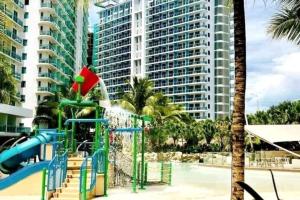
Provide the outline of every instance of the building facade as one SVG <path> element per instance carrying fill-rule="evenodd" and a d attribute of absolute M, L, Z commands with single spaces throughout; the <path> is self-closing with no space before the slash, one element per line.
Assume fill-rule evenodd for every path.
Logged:
<path fill-rule="evenodd" d="M 87 64 L 87 55 L 88 7 L 88 0 L 26 0 L 24 10 L 24 36 L 26 43 L 24 46 L 24 59 L 23 63 L 27 73 L 23 73 L 22 87 L 22 91 L 24 99 L 23 103 L 23 107 L 35 110 L 38 105 L 45 97 L 52 96 L 63 88 L 69 88 L 72 79 L 75 73 L 79 72 L 82 66 Z M 33 118 L 29 118 L 22 121 L 28 126 L 31 126 Z"/>
<path fill-rule="evenodd" d="M 128 84 L 127 80 L 131 80 L 133 76 L 147 77 L 154 82 L 155 90 L 163 92 L 176 104 L 182 104 L 189 113 L 196 119 L 215 119 L 230 116 L 230 96 L 231 92 L 230 85 L 230 45 L 230 13 L 226 5 L 226 0 L 132 0 L 119 3 L 108 1 L 99 13 L 99 22 L 94 29 L 94 54 L 93 63 L 106 85 L 111 99 L 116 99 L 119 90 L 128 90 Z"/>
<path fill-rule="evenodd" d="M 32 111 L 27 109 L 22 108 L 21 104 L 24 100 L 24 96 L 22 94 L 22 90 L 21 86 L 23 78 L 23 74 L 25 70 L 23 66 L 24 52 L 24 43 L 27 43 L 24 39 L 24 19 L 25 15 L 24 8 L 24 2 L 20 0 L 1 0 L 0 5 L 0 61 L 11 66 L 11 69 L 17 84 L 17 98 L 19 102 L 11 102 L 11 105 L 3 104 L 0 103 L 0 136 L 16 136 L 22 133 L 28 134 L 30 132 L 30 128 L 24 126 L 21 119 L 27 117 L 32 117 Z"/>

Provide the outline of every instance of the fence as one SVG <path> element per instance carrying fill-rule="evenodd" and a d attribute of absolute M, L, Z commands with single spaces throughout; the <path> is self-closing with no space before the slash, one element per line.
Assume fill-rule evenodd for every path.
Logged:
<path fill-rule="evenodd" d="M 67 152 L 66 152 L 62 155 L 57 155 L 53 158 L 48 167 L 48 176 L 47 189 L 48 191 L 52 191 L 58 188 L 62 187 L 62 183 L 65 181 L 67 172 Z"/>
<path fill-rule="evenodd" d="M 149 162 L 145 163 L 145 181 L 146 185 L 157 184 L 166 184 L 171 185 L 172 179 L 172 163 L 170 162 Z"/>
<path fill-rule="evenodd" d="M 104 173 L 105 159 L 104 149 L 98 149 L 91 157 L 87 157 L 84 159 L 80 168 L 80 182 L 79 187 L 80 195 L 82 200 L 86 200 L 87 198 L 87 192 L 89 192 L 93 190 L 96 184 L 96 178 L 97 174 L 102 173 Z M 89 183 L 87 183 L 87 179 L 88 179 L 87 175 L 90 168 L 91 170 L 91 178 Z"/>

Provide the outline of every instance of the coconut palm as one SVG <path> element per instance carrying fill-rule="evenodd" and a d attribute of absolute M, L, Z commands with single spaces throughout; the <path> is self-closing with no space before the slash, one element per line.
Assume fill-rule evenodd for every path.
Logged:
<path fill-rule="evenodd" d="M 146 105 L 147 101 L 154 95 L 153 83 L 146 78 L 140 79 L 137 77 L 133 77 L 133 84 L 129 84 L 130 89 L 129 92 L 121 91 L 119 95 L 122 98 L 116 102 L 123 108 L 132 112 L 136 114 L 141 115 L 143 114 L 143 110 Z"/>
<path fill-rule="evenodd" d="M 232 124 L 231 128 L 232 132 L 231 138 L 232 144 L 232 170 L 231 199 L 236 200 L 244 200 L 244 192 L 242 188 L 236 183 L 239 181 L 244 181 L 244 175 L 245 155 L 244 151 L 245 147 L 244 140 L 245 110 L 245 101 L 246 79 L 246 38 L 245 19 L 244 0 L 234 0 L 232 1 L 234 16 L 234 40 L 235 62 L 235 83 L 234 106 L 232 118 Z"/>
<path fill-rule="evenodd" d="M 281 9 L 276 13 L 274 15 L 271 19 L 270 24 L 268 28 L 268 32 L 272 35 L 273 38 L 280 39 L 285 38 L 297 44 L 298 46 L 300 43 L 300 1 L 296 0 L 278 0 L 281 4 Z"/>
<path fill-rule="evenodd" d="M 231 132 L 230 131 L 231 127 L 231 123 L 228 118 L 224 118 L 226 119 L 219 119 L 215 121 L 216 131 L 215 138 L 221 146 L 220 145 L 220 150 L 223 151 L 231 150 L 230 149 L 230 144 L 231 144 L 230 140 L 230 136 Z"/>
<path fill-rule="evenodd" d="M 14 77 L 12 69 L 10 64 L 7 59 L 3 56 L 1 56 L 0 59 L 0 103 L 8 104 L 12 104 L 19 101 L 17 97 L 16 98 L 17 92 L 17 83 Z"/>

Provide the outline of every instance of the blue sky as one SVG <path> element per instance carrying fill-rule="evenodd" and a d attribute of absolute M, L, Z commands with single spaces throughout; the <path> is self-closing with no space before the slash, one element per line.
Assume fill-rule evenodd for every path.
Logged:
<path fill-rule="evenodd" d="M 300 68 L 299 64 L 300 54 L 299 48 L 295 45 L 285 40 L 273 40 L 266 32 L 268 21 L 277 8 L 277 5 L 272 4 L 270 1 L 265 4 L 263 0 L 247 0 L 246 5 L 247 46 L 247 75 L 246 112 L 249 113 L 254 112 L 258 109 L 262 110 L 285 100 L 289 100 L 300 99 Z M 90 12 L 90 24 L 93 24 L 97 22 L 96 8 L 91 5 Z"/>

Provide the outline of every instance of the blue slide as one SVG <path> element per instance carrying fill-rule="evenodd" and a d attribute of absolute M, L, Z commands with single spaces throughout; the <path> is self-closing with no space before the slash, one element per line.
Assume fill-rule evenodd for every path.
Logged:
<path fill-rule="evenodd" d="M 0 170 L 4 173 L 12 173 L 17 171 L 18 170 L 23 167 L 22 163 L 27 161 L 31 158 L 35 157 L 36 155 L 40 155 L 40 145 L 48 143 L 52 140 L 52 136 L 47 134 L 48 133 L 42 133 L 22 143 L 15 146 L 10 149 L 6 150 L 0 154 Z"/>

